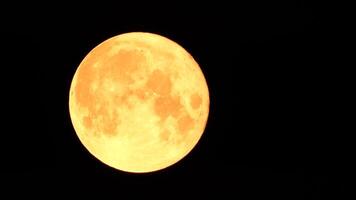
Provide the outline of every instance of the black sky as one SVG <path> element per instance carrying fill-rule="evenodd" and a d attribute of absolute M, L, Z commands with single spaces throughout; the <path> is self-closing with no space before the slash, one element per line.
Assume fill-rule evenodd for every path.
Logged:
<path fill-rule="evenodd" d="M 2 55 L 1 72 L 2 101 L 1 180 L 5 186 L 0 190 L 17 192 L 11 194 L 40 194 L 65 195 L 74 194 L 139 195 L 153 194 L 160 198 L 180 195 L 186 198 L 192 195 L 202 198 L 217 196 L 221 199 L 259 199 L 315 199 L 340 198 L 344 193 L 347 150 L 339 104 L 342 91 L 339 86 L 341 78 L 336 37 L 328 25 L 330 21 L 318 4 L 297 1 L 236 3 L 185 3 L 179 1 L 162 4 L 132 5 L 119 3 L 93 4 L 87 7 L 69 4 L 12 5 L 1 14 Z M 105 166 L 88 153 L 78 140 L 70 121 L 68 109 L 68 91 L 73 74 L 84 56 L 94 47 L 106 39 L 118 34 L 133 31 L 153 32 L 170 38 L 180 44 L 190 52 L 200 65 L 207 79 L 211 97 L 211 110 L 206 130 L 201 140 L 191 154 L 175 165 L 162 171 L 143 175 L 127 174 Z"/>

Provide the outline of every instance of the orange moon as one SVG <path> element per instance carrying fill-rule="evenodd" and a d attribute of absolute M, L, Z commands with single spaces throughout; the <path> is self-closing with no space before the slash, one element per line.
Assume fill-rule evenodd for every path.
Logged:
<path fill-rule="evenodd" d="M 90 51 L 80 64 L 75 73 L 71 83 L 69 99 L 69 108 L 71 120 L 77 135 L 82 143 L 91 154 L 104 163 L 114 168 L 128 172 L 140 173 L 156 171 L 171 166 L 187 155 L 199 141 L 205 129 L 209 112 L 209 92 L 205 78 L 198 64 L 184 48 L 167 38 L 156 34 L 139 32 L 133 32 L 118 35 L 103 42 Z"/>

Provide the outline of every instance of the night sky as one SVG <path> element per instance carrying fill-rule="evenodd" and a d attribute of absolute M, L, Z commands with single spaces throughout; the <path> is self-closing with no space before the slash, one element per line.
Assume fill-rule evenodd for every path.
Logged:
<path fill-rule="evenodd" d="M 340 199 L 344 192 L 348 156 L 343 116 L 339 113 L 342 91 L 339 86 L 342 73 L 338 69 L 339 61 L 336 37 L 328 26 L 329 18 L 323 15 L 320 5 L 299 1 L 285 1 L 272 3 L 268 1 L 230 4 L 169 2 L 155 5 L 124 4 L 118 3 L 83 6 L 64 4 L 13 5 L 1 13 L 1 108 L 2 115 L 0 177 L 1 189 L 13 195 L 39 195 L 68 196 L 74 194 L 87 196 L 100 195 L 122 198 L 127 195 L 147 197 L 151 195 L 160 199 L 182 197 L 189 200 L 193 194 L 196 198 L 245 199 Z M 98 44 L 112 36 L 133 31 L 150 32 L 166 36 L 184 47 L 199 63 L 208 83 L 211 103 L 207 127 L 199 143 L 188 156 L 176 164 L 164 170 L 147 174 L 130 174 L 108 167 L 89 154 L 77 137 L 70 120 L 68 106 L 70 84 L 76 68 L 87 53 Z"/>

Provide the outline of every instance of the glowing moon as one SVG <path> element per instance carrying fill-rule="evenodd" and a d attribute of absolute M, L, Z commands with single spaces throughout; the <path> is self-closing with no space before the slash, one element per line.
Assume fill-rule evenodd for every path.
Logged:
<path fill-rule="evenodd" d="M 114 168 L 129 172 L 150 172 L 165 168 L 177 162 L 189 153 L 201 138 L 205 128 L 209 112 L 209 93 L 205 78 L 199 66 L 189 53 L 176 43 L 164 37 L 155 34 L 138 32 L 133 32 L 119 35 L 111 38 L 98 45 L 84 58 L 76 71 L 71 84 L 69 102 L 70 116 L 75 130 L 80 140 L 90 153 L 104 163 Z"/>

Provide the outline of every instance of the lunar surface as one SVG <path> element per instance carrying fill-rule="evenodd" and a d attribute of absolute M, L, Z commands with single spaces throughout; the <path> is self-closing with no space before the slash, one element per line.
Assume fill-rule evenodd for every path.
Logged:
<path fill-rule="evenodd" d="M 203 74 L 198 64 L 188 52 L 176 43 L 164 37 L 155 34 L 138 32 L 133 32 L 119 35 L 111 38 L 100 44 L 90 51 L 80 64 L 75 73 L 70 88 L 69 107 L 71 120 L 75 130 L 81 142 L 91 154 L 104 163 L 112 167 L 123 171 L 139 173 L 160 170 L 176 163 L 189 153 L 199 141 L 205 129 L 209 111 L 209 94 L 207 84 Z"/>

